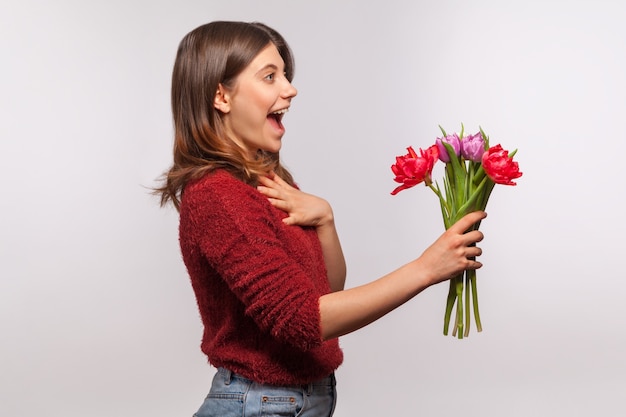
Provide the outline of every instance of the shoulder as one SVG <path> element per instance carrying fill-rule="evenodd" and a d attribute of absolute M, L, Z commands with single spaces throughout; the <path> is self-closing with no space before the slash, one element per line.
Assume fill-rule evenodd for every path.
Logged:
<path fill-rule="evenodd" d="M 183 202 L 192 203 L 198 199 L 211 201 L 216 203 L 225 200 L 235 200 L 243 198 L 257 198 L 260 194 L 254 187 L 241 181 L 225 170 L 217 170 L 206 175 L 201 178 L 191 182 L 185 187 L 182 198 Z"/>
<path fill-rule="evenodd" d="M 191 182 L 184 189 L 181 200 L 181 215 L 189 215 L 196 216 L 192 213 L 207 215 L 212 212 L 218 211 L 223 214 L 228 213 L 242 215 L 251 211 L 267 213 L 272 207 L 267 199 L 251 185 L 245 183 L 224 170 L 217 170 Z"/>
<path fill-rule="evenodd" d="M 187 193 L 203 192 L 208 190 L 218 192 L 225 188 L 231 191 L 244 192 L 247 190 L 253 190 L 254 188 L 233 176 L 232 174 L 225 170 L 221 169 L 209 173 L 196 180 L 189 182 L 185 188 L 184 192 Z"/>

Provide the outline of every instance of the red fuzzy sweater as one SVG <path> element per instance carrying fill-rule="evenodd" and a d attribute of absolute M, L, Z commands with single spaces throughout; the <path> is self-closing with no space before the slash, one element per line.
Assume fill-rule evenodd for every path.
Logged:
<path fill-rule="evenodd" d="M 257 382 L 278 385 L 307 383 L 326 377 L 342 363 L 343 357 L 337 339 L 322 341 L 320 326 L 319 297 L 330 291 L 320 243 L 315 228 L 283 225 L 282 220 L 287 214 L 271 206 L 266 198 L 253 187 L 238 180 L 225 171 L 217 171 L 185 186 L 181 202 L 179 234 L 182 254 L 196 297 L 204 329 L 201 347 L 213 366 L 226 368 Z"/>

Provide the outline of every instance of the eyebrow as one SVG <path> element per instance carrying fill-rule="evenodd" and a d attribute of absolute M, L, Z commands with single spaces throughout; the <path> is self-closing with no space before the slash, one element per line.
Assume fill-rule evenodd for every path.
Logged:
<path fill-rule="evenodd" d="M 278 71 L 278 67 L 274 64 L 267 64 L 264 66 L 256 72 L 256 75 L 265 71 L 268 69 L 271 69 L 275 71 Z"/>

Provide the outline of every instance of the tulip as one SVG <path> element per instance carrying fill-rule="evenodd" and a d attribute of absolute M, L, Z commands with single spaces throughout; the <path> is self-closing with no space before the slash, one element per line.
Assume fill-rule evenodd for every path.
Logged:
<path fill-rule="evenodd" d="M 480 131 L 478 133 L 461 138 L 460 148 L 461 146 L 461 156 L 466 159 L 475 162 L 482 162 L 482 157 L 485 152 L 485 142 Z"/>
<path fill-rule="evenodd" d="M 492 147 L 485 152 L 482 158 L 482 163 L 484 171 L 491 180 L 497 184 L 510 185 L 517 185 L 512 180 L 522 176 L 517 162 L 513 161 L 512 157 L 510 157 L 508 151 L 503 149 L 499 144 Z"/>
<path fill-rule="evenodd" d="M 453 149 L 456 155 L 458 156 L 460 155 L 461 145 L 459 137 L 456 133 L 451 135 L 447 135 L 441 138 L 436 138 L 436 144 L 438 148 L 439 152 L 439 158 L 442 162 L 446 163 L 450 162 L 450 157 L 446 148 L 443 143 L 449 144 Z"/>
<path fill-rule="evenodd" d="M 424 181 L 427 185 L 431 185 L 431 176 L 434 165 L 438 157 L 438 148 L 434 145 L 425 150 L 420 149 L 419 156 L 411 146 L 407 148 L 408 154 L 396 157 L 396 164 L 392 165 L 391 169 L 395 176 L 394 181 L 402 184 L 392 191 L 392 196 L 401 191 L 412 187 Z"/>

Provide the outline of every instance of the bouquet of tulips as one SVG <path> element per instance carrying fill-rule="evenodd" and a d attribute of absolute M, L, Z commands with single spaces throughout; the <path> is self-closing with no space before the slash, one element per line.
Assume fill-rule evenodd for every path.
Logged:
<path fill-rule="evenodd" d="M 498 145 L 490 147 L 488 137 L 481 128 L 477 133 L 464 136 L 464 128 L 462 124 L 460 134 L 448 134 L 440 127 L 443 136 L 436 139 L 435 144 L 418 153 L 410 146 L 406 155 L 396 157 L 396 163 L 391 166 L 396 182 L 402 184 L 392 191 L 392 195 L 423 182 L 428 187 L 436 194 L 439 199 L 444 225 L 447 229 L 463 216 L 473 211 L 485 209 L 492 190 L 496 184 L 517 185 L 513 180 L 521 176 L 517 162 L 512 161 L 516 151 L 509 152 Z M 455 320 L 452 335 L 461 339 L 469 335 L 470 325 L 470 303 L 472 304 L 477 330 L 482 331 L 478 305 L 476 278 L 476 270 L 467 270 L 451 279 L 444 317 L 444 335 L 448 335 L 449 327 L 453 309 L 456 303 Z M 431 176 L 437 159 L 445 163 L 445 173 L 443 181 L 443 192 L 437 182 L 433 183 Z M 480 223 L 474 225 L 475 230 L 479 229 Z"/>

